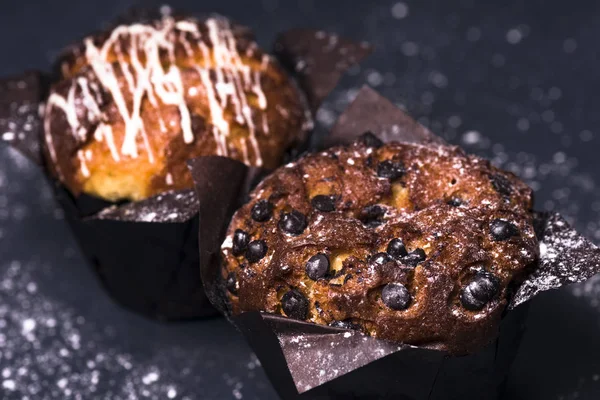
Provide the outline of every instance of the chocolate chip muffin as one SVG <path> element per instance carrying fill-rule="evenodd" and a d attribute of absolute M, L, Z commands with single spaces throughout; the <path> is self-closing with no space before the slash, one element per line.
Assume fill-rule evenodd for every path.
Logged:
<path fill-rule="evenodd" d="M 164 15 L 158 19 L 118 26 L 107 32 L 85 38 L 82 42 L 68 49 L 61 58 L 59 78 L 52 87 L 45 108 L 44 122 L 46 153 L 50 170 L 74 194 L 87 193 L 109 200 L 139 200 L 169 190 L 192 188 L 192 182 L 186 166 L 186 160 L 203 155 L 218 155 L 231 157 L 252 166 L 273 168 L 280 164 L 285 150 L 303 138 L 310 121 L 304 98 L 291 79 L 274 59 L 260 49 L 248 29 L 219 16 L 202 20 Z"/>
<path fill-rule="evenodd" d="M 486 160 L 466 154 L 454 146 L 395 143 L 384 144 L 372 134 L 365 134 L 353 144 L 306 156 L 275 171 L 251 193 L 249 202 L 235 213 L 222 246 L 223 277 L 232 314 L 258 310 L 334 327 L 357 330 L 382 339 L 445 350 L 454 354 L 462 354 L 481 347 L 494 338 L 512 285 L 537 258 L 537 243 L 532 223 L 532 191 L 514 175 L 495 168 Z"/>

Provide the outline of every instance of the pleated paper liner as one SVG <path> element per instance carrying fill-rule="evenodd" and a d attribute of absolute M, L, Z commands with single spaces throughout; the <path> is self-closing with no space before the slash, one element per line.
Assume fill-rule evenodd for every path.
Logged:
<path fill-rule="evenodd" d="M 194 190 L 167 192 L 142 201 L 114 204 L 84 194 L 75 198 L 61 183 L 52 180 L 57 198 L 81 248 L 108 292 L 115 301 L 129 309 L 149 317 L 164 320 L 192 319 L 217 313 L 204 294 L 198 267 L 198 199 Z M 372 49 L 366 44 L 343 39 L 334 34 L 311 30 L 293 30 L 279 35 L 275 43 L 275 56 L 282 65 L 292 67 L 289 71 L 304 96 L 310 112 L 314 115 L 324 97 L 331 91 L 348 68 L 368 55 Z M 40 113 L 48 87 L 46 75 L 40 72 L 34 71 L 0 81 L 0 137 L 3 142 L 18 150 L 46 171 L 43 156 L 42 126 Z M 231 185 L 237 178 L 228 174 L 224 180 L 208 174 L 201 178 L 211 189 L 204 196 L 213 196 L 221 185 Z M 146 18 L 149 13 L 130 15 L 125 19 L 129 22 Z M 299 147 L 305 147 L 307 143 L 300 143 Z"/>
<path fill-rule="evenodd" d="M 471 354 L 458 357 L 430 348 L 398 344 L 366 336 L 358 332 L 317 325 L 279 315 L 251 311 L 237 316 L 230 315 L 221 269 L 220 247 L 231 217 L 240 204 L 240 192 L 253 172 L 240 163 L 220 157 L 194 159 L 190 164 L 199 198 L 200 227 L 199 231 L 200 267 L 206 294 L 215 307 L 241 331 L 256 354 L 273 385 L 283 399 L 367 398 L 372 399 L 498 399 L 502 394 L 507 374 L 516 355 L 525 324 L 528 301 L 540 292 L 588 279 L 600 271 L 600 250 L 570 227 L 559 214 L 535 213 L 536 232 L 540 243 L 540 259 L 524 280 L 512 287 L 513 295 L 505 311 L 497 337 L 491 338 L 488 346 Z M 328 138 L 328 144 L 348 143 L 366 131 L 371 131 L 383 140 L 416 143 L 429 146 L 445 145 L 444 141 L 413 120 L 408 115 L 371 89 L 364 87 L 336 124 Z M 215 191 L 213 196 L 203 196 L 211 187 L 202 177 L 229 170 L 233 176 L 247 175 L 246 179 L 237 179 L 237 188 Z"/>

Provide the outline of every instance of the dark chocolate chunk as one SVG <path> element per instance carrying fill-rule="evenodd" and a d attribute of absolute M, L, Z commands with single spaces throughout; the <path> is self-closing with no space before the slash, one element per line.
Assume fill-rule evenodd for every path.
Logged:
<path fill-rule="evenodd" d="M 374 134 L 370 131 L 363 133 L 356 141 L 368 147 L 379 148 L 383 146 L 384 144 L 382 140 L 381 140 Z"/>
<path fill-rule="evenodd" d="M 273 209 L 273 204 L 266 200 L 261 200 L 254 204 L 251 210 L 251 218 L 258 222 L 263 222 L 267 221 L 271 218 Z"/>
<path fill-rule="evenodd" d="M 328 273 L 330 265 L 329 259 L 326 255 L 322 253 L 318 253 L 310 258 L 307 262 L 305 266 L 305 270 L 308 277 L 313 280 L 317 280 L 324 277 Z"/>
<path fill-rule="evenodd" d="M 232 243 L 232 251 L 233 255 L 237 256 L 242 255 L 246 251 L 248 244 L 250 240 L 250 235 L 246 232 L 240 229 L 236 229 L 233 236 Z"/>
<path fill-rule="evenodd" d="M 389 262 L 393 261 L 393 259 L 389 254 L 384 252 L 380 252 L 373 255 L 369 258 L 369 262 L 372 264 L 382 265 Z"/>
<path fill-rule="evenodd" d="M 405 310 L 410 304 L 412 298 L 407 288 L 403 285 L 399 283 L 388 283 L 383 289 L 381 295 L 382 300 L 385 305 L 390 308 L 394 310 Z"/>
<path fill-rule="evenodd" d="M 403 263 L 412 267 L 416 267 L 420 262 L 422 262 L 426 260 L 426 254 L 424 250 L 420 248 L 417 248 L 404 257 L 403 257 L 402 261 Z"/>
<path fill-rule="evenodd" d="M 461 198 L 457 197 L 452 197 L 446 201 L 446 205 L 447 204 L 453 207 L 458 207 L 463 205 L 464 203 L 464 202 Z"/>
<path fill-rule="evenodd" d="M 376 205 L 365 206 L 361 212 L 359 218 L 363 224 L 369 227 L 373 228 L 378 226 L 383 223 L 383 218 L 385 214 L 385 210 L 382 206 Z"/>
<path fill-rule="evenodd" d="M 226 287 L 229 292 L 235 295 L 236 295 L 238 290 L 237 285 L 237 281 L 236 276 L 234 272 L 230 272 L 227 277 L 226 282 Z"/>
<path fill-rule="evenodd" d="M 498 174 L 494 174 L 489 176 L 490 182 L 491 180 L 492 185 L 497 192 L 506 197 L 509 197 L 512 193 L 513 190 L 511 182 L 507 178 L 502 175 Z"/>
<path fill-rule="evenodd" d="M 298 290 L 292 289 L 283 295 L 281 302 L 282 308 L 284 312 L 287 316 L 295 319 L 304 320 L 307 318 L 309 303 L 306 297 L 300 292 Z"/>
<path fill-rule="evenodd" d="M 401 163 L 390 160 L 386 160 L 379 163 L 377 167 L 377 175 L 382 178 L 386 178 L 393 181 L 398 179 L 402 177 L 405 173 L 405 168 Z"/>
<path fill-rule="evenodd" d="M 328 324 L 331 327 L 350 330 L 361 330 L 361 326 L 348 320 L 335 320 Z"/>
<path fill-rule="evenodd" d="M 397 238 L 390 241 L 387 247 L 387 253 L 391 256 L 397 259 L 399 259 L 408 255 L 408 253 L 405 246 L 403 242 L 400 238 Z"/>
<path fill-rule="evenodd" d="M 249 243 L 247 247 L 246 254 L 246 258 L 250 263 L 254 263 L 260 261 L 266 254 L 268 250 L 268 247 L 265 240 L 254 240 Z"/>
<path fill-rule="evenodd" d="M 318 195 L 312 198 L 311 203 L 312 207 L 317 210 L 323 212 L 331 212 L 335 210 L 335 202 L 333 196 L 323 195 Z"/>
<path fill-rule="evenodd" d="M 481 310 L 484 306 L 498 294 L 500 287 L 500 281 L 492 274 L 485 271 L 479 271 L 461 292 L 460 300 L 464 308 L 473 311 Z"/>
<path fill-rule="evenodd" d="M 306 228 L 308 223 L 305 215 L 296 210 L 293 210 L 289 213 L 284 213 L 281 218 L 278 225 L 281 230 L 287 233 L 294 235 L 298 235 L 302 233 Z"/>
<path fill-rule="evenodd" d="M 507 240 L 511 237 L 519 234 L 518 228 L 513 224 L 505 220 L 499 219 L 494 219 L 490 225 L 490 233 L 494 241 L 502 241 Z"/>

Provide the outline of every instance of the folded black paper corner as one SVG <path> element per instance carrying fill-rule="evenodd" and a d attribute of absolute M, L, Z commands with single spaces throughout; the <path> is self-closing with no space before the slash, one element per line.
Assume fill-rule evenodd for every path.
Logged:
<path fill-rule="evenodd" d="M 537 265 L 519 286 L 509 305 L 510 310 L 529 300 L 539 293 L 574 283 L 585 281 L 600 272 L 600 250 L 597 246 L 574 230 L 559 213 L 536 213 L 534 217 L 539 244 L 539 260 Z"/>
<path fill-rule="evenodd" d="M 216 309 L 226 316 L 229 316 L 228 304 L 223 294 L 224 283 L 221 276 L 220 267 L 220 247 L 230 219 L 234 212 L 242 203 L 256 179 L 262 172 L 261 168 L 250 167 L 238 161 L 226 157 L 216 156 L 207 156 L 193 159 L 187 162 L 195 184 L 195 189 L 198 200 L 198 209 L 199 229 L 197 233 L 199 253 L 199 270 L 206 294 Z M 212 179 L 206 179 L 207 175 Z"/>
<path fill-rule="evenodd" d="M 366 42 L 357 42 L 341 37 L 336 34 L 308 29 L 294 29 L 278 35 L 274 47 L 274 53 L 278 59 L 292 74 L 296 79 L 307 98 L 311 111 L 316 112 L 324 98 L 333 90 L 342 76 L 351 66 L 360 62 L 372 52 L 372 47 Z"/>
<path fill-rule="evenodd" d="M 444 140 L 427 129 L 390 101 L 368 86 L 363 86 L 353 101 L 337 120 L 330 133 L 325 139 L 325 146 L 349 143 L 365 132 L 372 132 L 385 142 L 396 141 L 407 143 L 432 144 L 446 144 Z"/>

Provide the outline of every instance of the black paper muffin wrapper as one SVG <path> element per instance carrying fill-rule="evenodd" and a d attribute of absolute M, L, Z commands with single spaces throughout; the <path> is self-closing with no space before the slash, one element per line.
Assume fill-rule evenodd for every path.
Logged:
<path fill-rule="evenodd" d="M 284 399 L 363 398 L 418 399 L 495 399 L 501 397 L 506 376 L 517 351 L 523 331 L 529 300 L 542 291 L 585 280 L 600 271 L 600 251 L 595 245 L 578 234 L 557 214 L 535 213 L 534 218 L 540 246 L 540 261 L 517 287 L 503 317 L 497 338 L 492 338 L 488 346 L 472 354 L 456 357 L 434 349 L 396 344 L 363 335 L 357 332 L 317 325 L 282 316 L 250 311 L 234 317 L 230 314 L 221 269 L 220 249 L 229 220 L 239 205 L 241 188 L 254 173 L 243 165 L 221 157 L 195 159 L 190 165 L 199 195 L 211 187 L 201 177 L 229 169 L 247 177 L 227 188 L 219 187 L 212 198 L 201 198 L 199 202 L 199 226 L 200 268 L 206 294 L 215 307 L 241 331 L 256 354 L 279 395 Z M 366 131 L 370 131 L 385 141 L 406 142 L 430 146 L 445 145 L 444 141 L 416 122 L 404 112 L 370 88 L 363 87 L 354 101 L 339 119 L 328 137 L 328 144 L 341 144 L 350 142 Z"/>
<path fill-rule="evenodd" d="M 207 189 L 198 196 L 194 190 L 166 192 L 142 201 L 120 204 L 113 204 L 85 194 L 75 197 L 62 185 L 54 180 L 44 166 L 42 113 L 43 104 L 49 81 L 43 73 L 33 71 L 12 78 L 0 80 L 0 140 L 19 151 L 43 169 L 51 180 L 58 200 L 81 248 L 110 295 L 121 305 L 146 316 L 163 320 L 176 320 L 202 317 L 216 313 L 204 292 L 198 269 L 198 214 L 199 200 L 210 199 L 217 193 L 235 185 L 238 180 L 245 178 L 247 169 L 233 168 L 228 175 L 218 174 L 195 177 L 207 185 Z M 323 99 L 331 91 L 348 68 L 368 55 L 371 50 L 368 45 L 343 39 L 334 34 L 311 30 L 294 30 L 278 35 L 275 46 L 277 50 L 275 55 L 280 63 L 291 68 L 289 72 L 297 84 L 310 112 L 314 113 Z M 128 14 L 126 21 L 146 18 L 146 14 L 138 11 Z M 238 192 L 240 198 L 246 193 Z"/>

